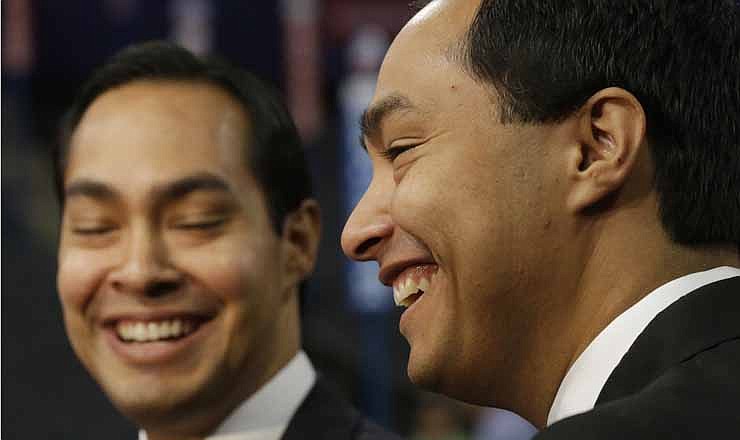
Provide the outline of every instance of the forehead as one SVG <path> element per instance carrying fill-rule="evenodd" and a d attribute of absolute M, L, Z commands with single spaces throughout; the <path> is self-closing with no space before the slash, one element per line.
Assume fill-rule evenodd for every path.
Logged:
<path fill-rule="evenodd" d="M 467 30 L 475 15 L 480 5 L 480 0 L 432 0 L 413 17 L 409 21 L 399 34 L 411 34 L 420 31 L 425 39 L 431 42 L 443 43 L 447 41 L 461 37 Z M 433 33 L 429 34 L 430 29 Z"/>
<path fill-rule="evenodd" d="M 247 172 L 245 153 L 249 127 L 248 116 L 238 101 L 218 86 L 197 82 L 141 81 L 127 84 L 105 92 L 94 100 L 81 119 L 71 139 L 65 176 L 65 182 L 75 177 L 83 177 L 106 181 L 112 184 L 129 185 L 134 181 L 163 180 L 197 172 L 213 172 L 227 176 Z"/>
<path fill-rule="evenodd" d="M 430 105 L 434 101 L 444 97 L 444 91 L 448 86 L 474 81 L 471 77 L 463 72 L 462 65 L 458 58 L 461 44 L 478 8 L 479 0 L 434 0 L 412 18 L 397 35 L 387 53 L 380 70 L 375 95 L 373 101 L 378 102 L 387 96 L 398 94 L 406 95 L 414 101 L 427 101 Z"/>

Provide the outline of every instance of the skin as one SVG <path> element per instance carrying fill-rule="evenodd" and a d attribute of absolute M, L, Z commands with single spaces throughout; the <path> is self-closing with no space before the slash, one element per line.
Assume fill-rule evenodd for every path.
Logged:
<path fill-rule="evenodd" d="M 246 166 L 244 143 L 250 127 L 246 113 L 237 101 L 218 87 L 199 82 L 133 82 L 102 94 L 91 104 L 73 135 L 64 181 L 65 195 L 58 262 L 58 288 L 69 338 L 77 355 L 120 411 L 146 430 L 151 440 L 200 438 L 213 430 L 234 408 L 266 382 L 296 354 L 300 343 L 297 298 L 298 284 L 313 270 L 319 234 L 318 207 L 309 199 L 285 219 L 282 236 L 276 233 L 271 223 L 264 194 Z M 133 358 L 118 350 L 113 326 L 118 318 L 140 319 L 195 314 L 208 320 L 174 351 L 163 341 L 164 356 L 146 348 Z"/>
<path fill-rule="evenodd" d="M 645 113 L 635 97 L 621 88 L 599 90 L 581 109 L 559 124 L 501 124 L 496 94 L 489 86 L 473 79 L 451 54 L 469 26 L 477 8 L 478 1 L 434 1 L 417 14 L 396 37 L 383 62 L 373 100 L 366 111 L 364 141 L 373 165 L 373 180 L 347 222 L 342 235 L 342 249 L 352 259 L 378 261 L 381 281 L 391 285 L 401 269 L 418 264 L 433 264 L 438 269 L 430 288 L 402 316 L 399 329 L 411 346 L 407 371 L 413 383 L 467 402 L 510 409 L 542 428 L 558 387 L 567 370 L 592 339 L 616 316 L 658 286 L 680 275 L 720 265 L 739 263 L 735 248 L 685 248 L 670 242 L 658 220 L 657 197 L 652 187 L 652 165 L 645 135 Z M 403 152 L 392 159 L 386 156 L 400 146 Z"/>

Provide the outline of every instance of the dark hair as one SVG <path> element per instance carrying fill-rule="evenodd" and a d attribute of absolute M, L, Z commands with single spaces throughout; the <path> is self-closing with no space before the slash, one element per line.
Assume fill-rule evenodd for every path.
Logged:
<path fill-rule="evenodd" d="M 483 0 L 460 47 L 463 64 L 474 78 L 492 85 L 500 101 L 503 122 L 543 123 L 563 120 L 574 112 L 598 90 L 613 86 L 620 87 L 634 94 L 646 112 L 648 142 L 655 168 L 655 184 L 659 197 L 661 221 L 674 242 L 690 245 L 721 243 L 740 243 L 740 32 L 740 7 L 732 0 L 518 0 Z"/>
<path fill-rule="evenodd" d="M 149 42 L 129 47 L 114 55 L 107 63 L 97 70 L 83 87 L 62 121 L 61 139 L 54 153 L 57 190 L 60 202 L 64 201 L 63 180 L 69 148 L 70 139 L 86 110 L 96 98 L 107 91 L 122 85 L 141 80 L 162 80 L 203 82 L 221 87 L 241 103 L 251 123 L 249 139 L 245 139 L 248 167 L 255 177 L 265 195 L 274 227 L 278 234 L 282 234 L 282 224 L 286 215 L 298 207 L 303 200 L 311 196 L 311 183 L 307 163 L 297 130 L 287 110 L 274 90 L 245 70 L 238 69 L 223 60 L 199 58 L 179 46 L 165 42 Z"/>

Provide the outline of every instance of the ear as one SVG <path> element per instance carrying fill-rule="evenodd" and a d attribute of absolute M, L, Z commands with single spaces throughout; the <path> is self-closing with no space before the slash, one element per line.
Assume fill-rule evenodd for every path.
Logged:
<path fill-rule="evenodd" d="M 282 242 L 283 285 L 286 290 L 295 286 L 308 277 L 313 270 L 316 262 L 321 231 L 320 209 L 315 199 L 304 199 L 298 208 L 288 214 L 283 221 Z"/>
<path fill-rule="evenodd" d="M 646 148 L 645 143 L 646 121 L 645 113 L 639 101 L 629 92 L 620 88 L 614 87 L 600 90 L 587 101 L 576 114 L 578 120 L 576 125 L 578 144 L 574 150 L 568 165 L 568 172 L 573 184 L 570 188 L 567 201 L 569 210 L 573 212 L 581 212 L 590 208 L 617 192 L 625 183 L 630 173 L 634 168 L 642 148 Z"/>

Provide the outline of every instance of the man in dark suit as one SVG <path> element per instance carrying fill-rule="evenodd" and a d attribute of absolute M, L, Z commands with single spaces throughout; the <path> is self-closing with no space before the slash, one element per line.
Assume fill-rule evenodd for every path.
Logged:
<path fill-rule="evenodd" d="M 140 439 L 395 438 L 360 416 L 318 375 L 300 346 L 298 286 L 313 270 L 319 238 L 319 208 L 313 199 L 303 151 L 291 119 L 274 92 L 251 75 L 221 62 L 200 59 L 183 49 L 166 43 L 148 43 L 122 51 L 96 72 L 82 90 L 67 117 L 57 158 L 58 186 L 63 209 L 57 283 L 69 339 L 77 355 L 117 408 L 141 427 Z"/>
<path fill-rule="evenodd" d="M 375 95 L 362 120 L 363 142 L 373 164 L 373 181 L 346 224 L 341 245 L 353 259 L 378 261 L 380 281 L 393 286 L 397 304 L 406 307 L 399 328 L 411 346 L 407 372 L 414 383 L 465 401 L 514 410 L 543 431 L 540 438 L 705 438 L 707 434 L 740 433 L 740 303 L 738 245 L 740 241 L 740 13 L 735 1 L 605 0 L 438 0 L 430 2 L 397 35 L 382 64 Z"/>

